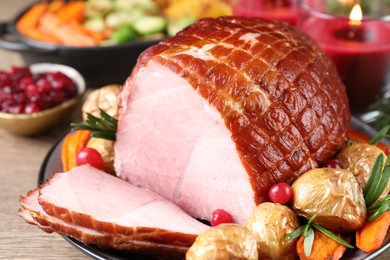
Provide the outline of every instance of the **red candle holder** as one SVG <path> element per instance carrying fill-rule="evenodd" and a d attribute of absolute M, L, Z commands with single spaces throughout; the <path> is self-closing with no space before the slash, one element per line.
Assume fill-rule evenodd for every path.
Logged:
<path fill-rule="evenodd" d="M 288 22 L 292 25 L 296 25 L 298 18 L 298 11 L 297 0 L 237 0 L 233 6 L 233 15 L 247 17 L 258 17 L 270 20 L 276 20 Z"/>
<path fill-rule="evenodd" d="M 335 10 L 330 8 L 332 2 L 337 2 L 336 0 L 332 1 L 310 0 L 301 0 L 300 7 L 300 18 L 298 24 L 299 27 L 317 41 L 322 49 L 330 58 L 334 63 L 346 87 L 347 93 L 349 98 L 351 111 L 357 114 L 364 112 L 368 105 L 374 101 L 384 90 L 384 88 L 388 81 L 387 75 L 390 68 L 390 21 L 384 17 L 371 17 L 363 16 L 361 21 L 351 21 L 348 13 L 334 14 Z M 349 9 L 341 4 L 342 1 L 338 0 L 341 10 Z"/>

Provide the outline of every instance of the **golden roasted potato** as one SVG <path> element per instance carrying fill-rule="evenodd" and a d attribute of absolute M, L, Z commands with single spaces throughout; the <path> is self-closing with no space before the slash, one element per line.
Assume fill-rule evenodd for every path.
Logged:
<path fill-rule="evenodd" d="M 328 229 L 339 232 L 350 232 L 359 229 L 363 224 L 366 218 L 366 208 L 362 190 L 351 171 L 345 169 L 323 168 L 318 168 L 309 171 L 300 176 L 291 186 L 293 193 L 291 207 L 294 212 L 300 216 L 304 216 L 308 219 L 314 215 L 319 214 L 313 222 Z"/>
<path fill-rule="evenodd" d="M 257 206 L 247 221 L 246 227 L 254 233 L 258 243 L 258 251 L 260 259 L 280 259 L 282 260 L 297 259 L 297 254 L 295 249 L 298 238 L 289 241 L 285 240 L 287 235 L 299 227 L 299 222 L 296 214 L 287 206 L 274 203 L 266 202 Z"/>
<path fill-rule="evenodd" d="M 87 147 L 93 148 L 97 150 L 100 154 L 102 156 L 103 162 L 103 170 L 108 173 L 113 174 L 115 174 L 114 165 L 114 141 L 100 138 L 91 137 L 87 143 Z"/>
<path fill-rule="evenodd" d="M 358 183 L 363 190 L 371 174 L 371 170 L 378 155 L 382 153 L 386 159 L 386 156 L 382 150 L 379 147 L 365 143 L 354 143 L 341 151 L 337 156 L 342 168 L 350 170 L 354 175 Z M 389 183 L 379 198 L 380 199 L 387 195 L 390 190 L 390 181 Z"/>
<path fill-rule="evenodd" d="M 255 238 L 251 231 L 244 227 L 234 224 L 222 224 L 208 230 L 197 237 L 194 243 L 186 253 L 186 259 L 191 260 L 208 259 L 206 260 L 221 259 L 258 259 L 257 243 Z"/>
<path fill-rule="evenodd" d="M 114 84 L 110 85 L 104 86 L 91 92 L 87 97 L 82 107 L 82 115 L 84 122 L 87 116 L 86 113 L 89 113 L 97 117 L 100 117 L 99 108 L 105 111 L 106 113 L 115 118 L 118 118 L 118 96 L 120 92 L 120 85 Z"/>

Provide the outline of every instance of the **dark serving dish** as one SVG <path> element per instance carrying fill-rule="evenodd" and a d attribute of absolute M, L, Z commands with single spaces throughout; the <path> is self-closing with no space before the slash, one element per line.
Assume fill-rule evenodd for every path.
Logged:
<path fill-rule="evenodd" d="M 104 250 L 92 245 L 86 245 L 70 237 L 65 237 L 63 238 L 79 250 L 94 259 L 105 260 L 117 260 L 132 259 L 136 260 L 138 259 L 142 260 L 151 259 L 151 258 L 124 251 L 112 250 Z M 61 155 L 61 148 L 63 137 L 55 143 L 46 156 L 41 166 L 41 167 L 38 179 L 38 185 L 49 178 L 55 172 L 62 172 Z M 367 260 L 376 258 L 390 248 L 390 233 L 389 231 L 381 248 L 369 254 L 356 249 L 347 251 L 343 256 L 342 259 L 349 260 L 360 260 L 364 259 Z M 351 124 L 351 128 L 366 135 L 372 137 L 376 135 L 376 131 L 365 123 L 353 116 Z M 390 140 L 386 139 L 381 142 L 389 146 L 390 146 Z"/>
<path fill-rule="evenodd" d="M 108 84 L 114 83 L 123 84 L 126 79 L 130 74 L 133 67 L 142 51 L 151 46 L 158 43 L 161 40 L 145 41 L 135 41 L 126 43 L 107 46 L 87 47 L 73 47 L 62 45 L 53 44 L 36 41 L 22 35 L 16 30 L 16 23 L 22 16 L 26 12 L 32 7 L 36 2 L 24 8 L 14 19 L 0 23 L 0 47 L 7 50 L 19 52 L 24 62 L 28 64 L 45 62 L 50 63 L 64 64 L 73 67 L 81 73 L 86 81 L 88 87 L 99 87 Z"/>

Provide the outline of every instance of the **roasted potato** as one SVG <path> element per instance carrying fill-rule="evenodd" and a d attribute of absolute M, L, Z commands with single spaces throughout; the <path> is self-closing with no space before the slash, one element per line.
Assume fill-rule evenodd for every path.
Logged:
<path fill-rule="evenodd" d="M 104 86 L 91 92 L 86 99 L 82 107 L 82 117 L 85 122 L 88 113 L 100 118 L 99 108 L 105 111 L 106 113 L 115 118 L 118 118 L 118 96 L 120 92 L 120 85 L 113 84 L 111 85 Z"/>
<path fill-rule="evenodd" d="M 259 257 L 261 259 L 282 259 L 280 260 L 296 259 L 297 255 L 295 247 L 298 239 L 287 241 L 286 236 L 299 227 L 299 222 L 296 214 L 287 206 L 274 203 L 266 202 L 257 206 L 247 221 L 246 227 L 253 232 L 257 240 Z"/>
<path fill-rule="evenodd" d="M 251 231 L 244 227 L 234 224 L 222 224 L 208 230 L 197 237 L 194 243 L 186 253 L 186 259 L 191 260 L 208 259 L 206 260 L 221 259 L 258 259 L 257 242 Z"/>
<path fill-rule="evenodd" d="M 350 170 L 354 175 L 359 185 L 363 190 L 371 173 L 371 170 L 378 155 L 382 153 L 386 159 L 386 156 L 382 150 L 376 146 L 365 143 L 354 143 L 341 151 L 337 156 L 342 168 Z M 387 195 L 390 190 L 390 181 L 384 191 L 379 198 L 380 199 Z"/>
<path fill-rule="evenodd" d="M 366 208 L 362 190 L 351 171 L 345 169 L 325 168 L 318 168 L 309 171 L 300 176 L 291 186 L 293 193 L 291 207 L 295 213 L 308 219 L 314 215 L 319 214 L 313 222 L 328 229 L 339 232 L 350 232 L 359 229 L 363 224 L 366 218 Z"/>

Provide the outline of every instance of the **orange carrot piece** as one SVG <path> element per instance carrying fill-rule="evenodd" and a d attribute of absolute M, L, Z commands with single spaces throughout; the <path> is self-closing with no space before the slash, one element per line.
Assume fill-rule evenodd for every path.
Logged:
<path fill-rule="evenodd" d="M 78 153 L 82 148 L 86 146 L 88 141 L 90 137 L 90 131 L 86 130 L 79 130 L 68 134 L 64 139 L 63 144 L 61 150 L 61 158 L 63 169 L 63 171 L 68 171 L 77 166 L 76 159 L 76 157 Z"/>
<path fill-rule="evenodd" d="M 46 11 L 49 5 L 47 2 L 39 2 L 31 7 L 21 18 L 17 21 L 16 28 L 21 31 L 25 31 L 26 29 L 33 28 L 37 26 L 41 17 Z"/>
<path fill-rule="evenodd" d="M 38 27 L 40 19 L 47 11 L 50 5 L 46 2 L 40 2 L 35 5 L 28 10 L 18 21 L 16 25 L 17 30 L 23 35 L 32 39 L 52 43 L 59 43 L 59 40 L 55 37 L 48 35 L 44 32 L 40 31 Z"/>
<path fill-rule="evenodd" d="M 65 5 L 59 10 L 58 10 L 56 14 L 59 20 L 63 22 L 74 21 L 76 21 L 80 23 L 84 22 L 85 18 L 85 3 L 82 1 L 71 1 Z"/>
<path fill-rule="evenodd" d="M 38 29 L 34 28 L 30 28 L 27 30 L 20 30 L 20 34 L 21 33 L 25 36 L 30 38 L 34 40 L 46 42 L 51 43 L 60 43 L 60 40 L 55 37 L 52 36 L 44 33 Z"/>
<path fill-rule="evenodd" d="M 373 251 L 379 249 L 383 243 L 390 225 L 390 212 L 385 212 L 378 218 L 372 222 L 366 222 L 361 229 L 356 232 L 356 246 L 361 250 L 368 253 Z"/>
<path fill-rule="evenodd" d="M 356 142 L 362 142 L 367 143 L 372 139 L 366 135 L 352 129 L 350 129 L 348 134 L 349 140 Z M 377 146 L 385 152 L 389 147 L 381 143 L 378 143 Z"/>
<path fill-rule="evenodd" d="M 55 1 L 51 1 L 49 5 L 48 10 L 49 12 L 53 12 L 54 13 L 61 9 L 65 4 L 66 3 L 62 0 L 53 0 Z"/>
<path fill-rule="evenodd" d="M 58 19 L 58 17 L 52 13 L 47 13 L 42 16 L 39 28 L 45 33 L 50 35 L 59 39 L 63 44 L 71 46 L 95 46 L 96 44 L 95 40 L 90 36 L 80 29 L 76 21 L 62 22 Z"/>
<path fill-rule="evenodd" d="M 308 258 L 304 252 L 304 237 L 302 234 L 297 243 L 297 251 L 298 255 L 301 260 L 337 260 L 341 258 L 347 248 L 326 235 L 322 233 L 317 230 L 314 230 L 315 236 L 311 254 Z M 340 235 L 337 236 L 341 237 Z"/>

